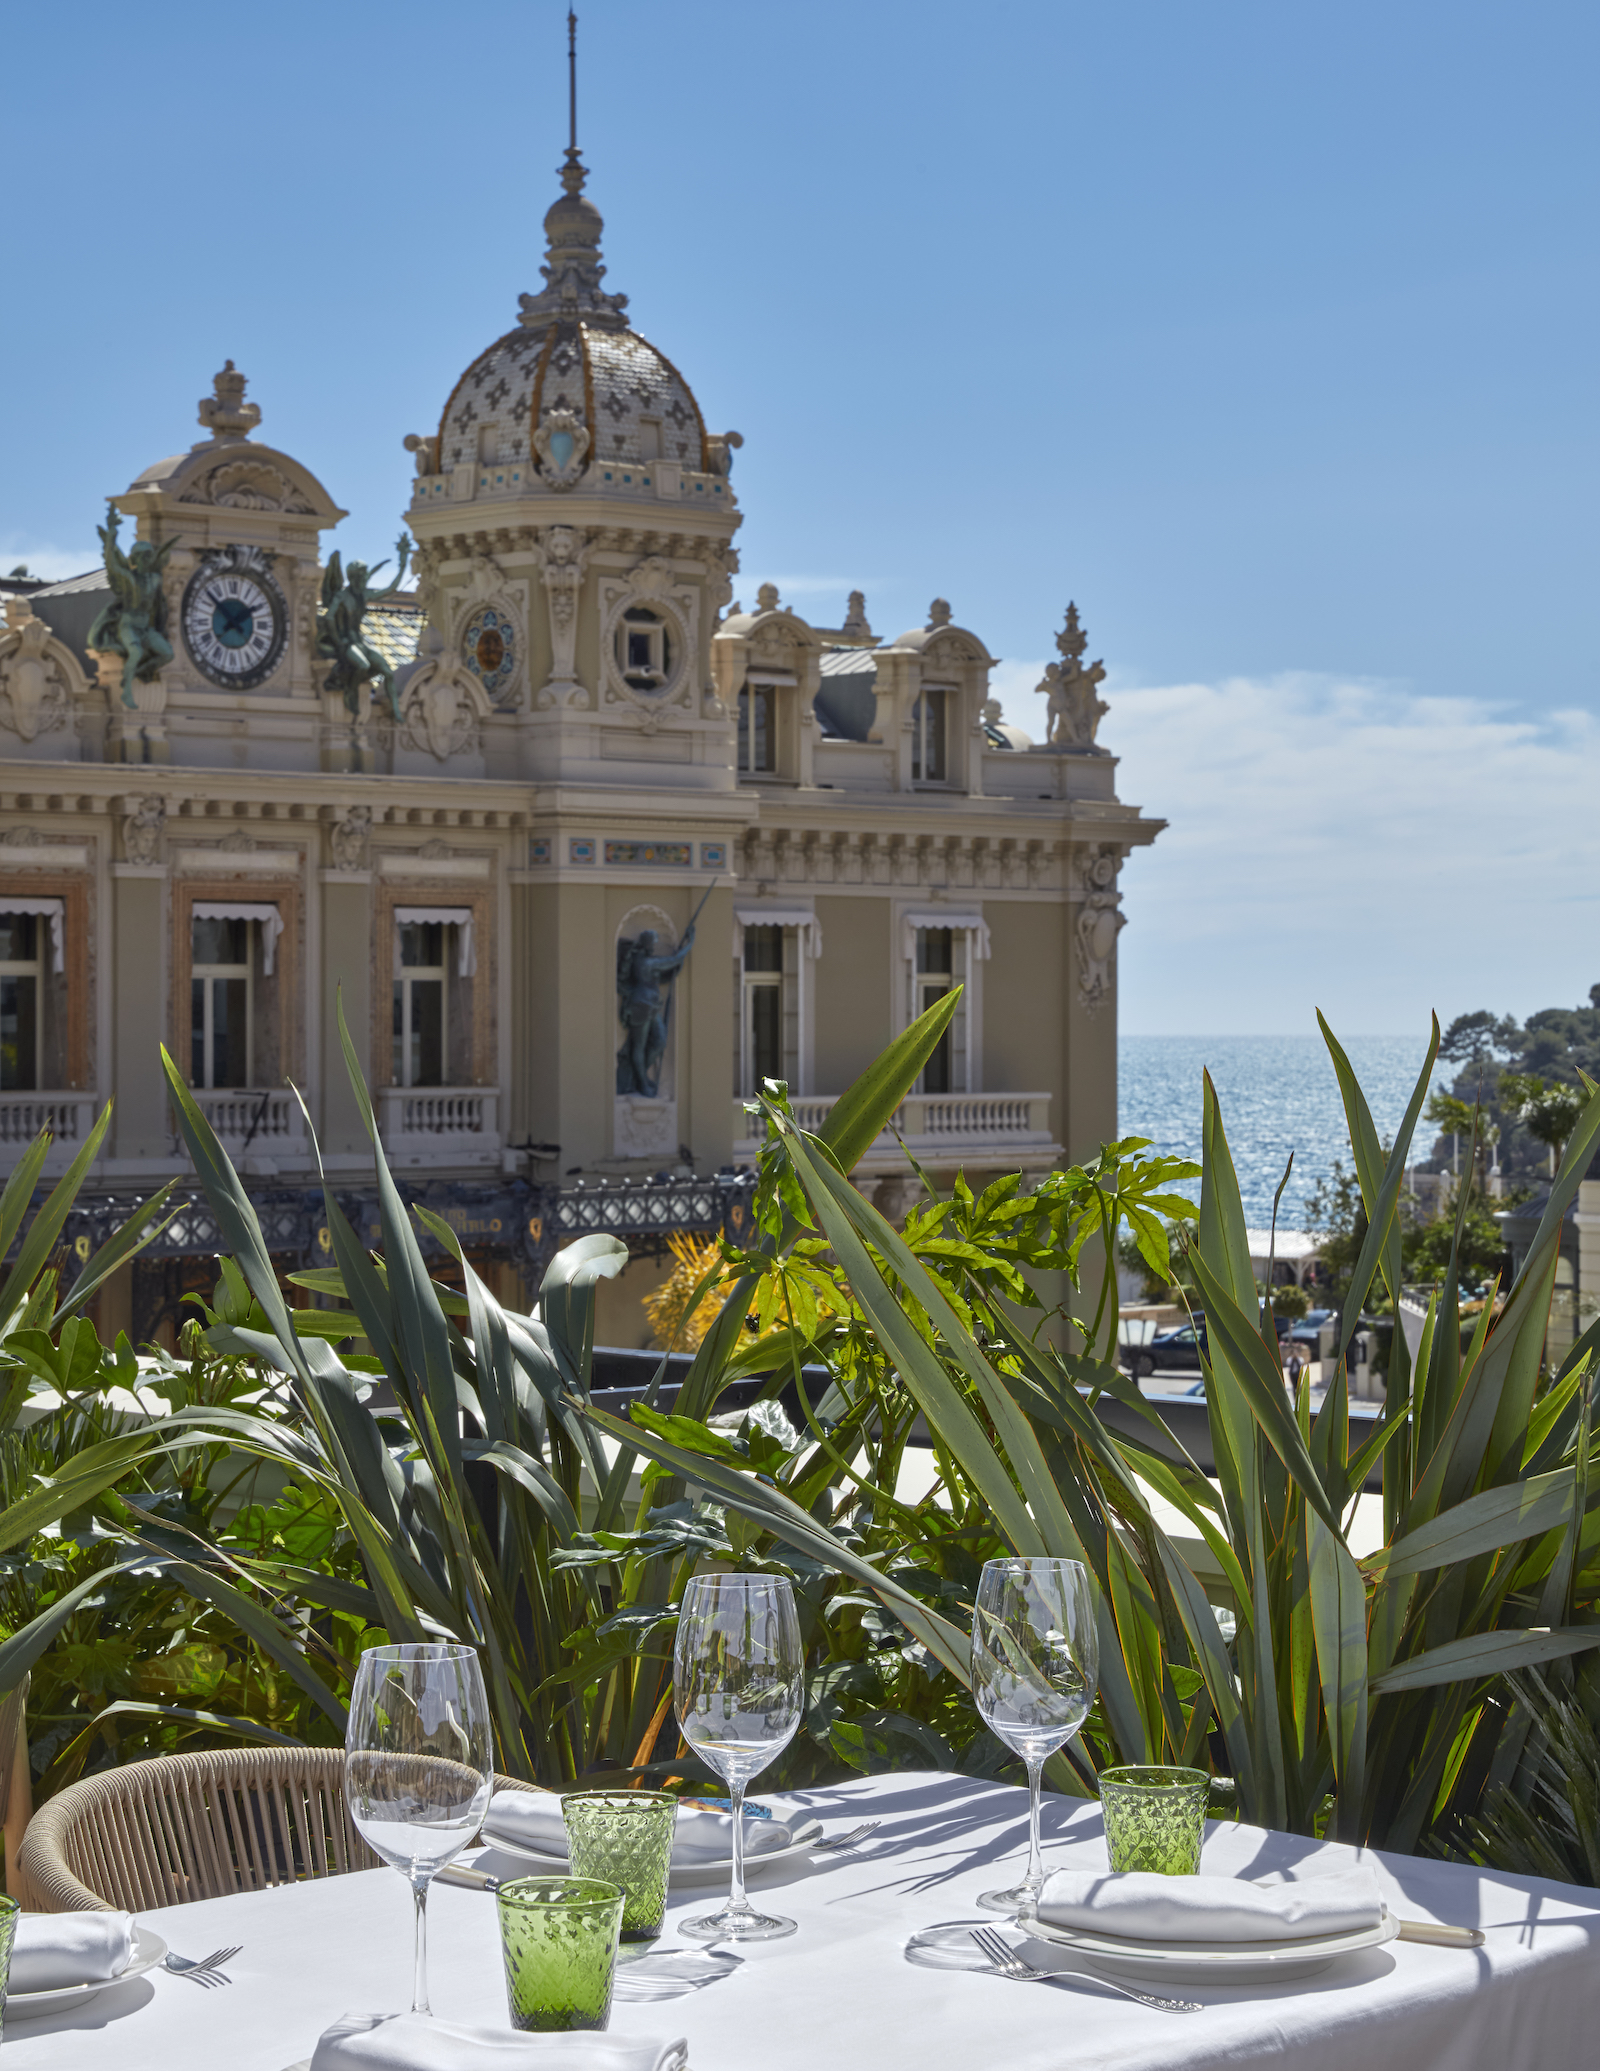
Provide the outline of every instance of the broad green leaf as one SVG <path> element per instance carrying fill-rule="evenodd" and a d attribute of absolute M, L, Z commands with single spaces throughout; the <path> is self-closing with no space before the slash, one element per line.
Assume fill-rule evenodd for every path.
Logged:
<path fill-rule="evenodd" d="M 1338 1838 L 1358 1843 L 1365 1781 L 1368 1689 L 1367 1678 L 1366 1590 L 1361 1575 L 1342 1538 L 1328 1529 L 1319 1516 L 1306 1512 L 1306 1540 L 1313 1630 L 1338 1792 L 1337 1811 Z"/>
<path fill-rule="evenodd" d="M 1391 1577 L 1426 1572 L 1535 1538 L 1565 1522 L 1571 1514 L 1575 1479 L 1568 1469 L 1489 1489 L 1452 1507 L 1361 1563 L 1371 1571 Z"/>

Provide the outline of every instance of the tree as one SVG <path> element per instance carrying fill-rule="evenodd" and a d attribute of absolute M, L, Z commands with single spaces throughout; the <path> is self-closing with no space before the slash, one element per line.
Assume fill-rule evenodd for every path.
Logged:
<path fill-rule="evenodd" d="M 1502 1104 L 1510 1108 L 1519 1124 L 1548 1149 L 1550 1175 L 1554 1177 L 1561 1152 L 1585 1105 L 1585 1095 L 1579 1086 L 1558 1083 L 1547 1085 L 1539 1075 L 1506 1071 L 1499 1078 L 1499 1096 Z"/>
<path fill-rule="evenodd" d="M 1512 1048 L 1520 1032 L 1516 1021 L 1510 1017 L 1496 1017 L 1487 1010 L 1478 1010 L 1454 1017 L 1441 1040 L 1438 1055 L 1441 1062 L 1480 1067 L 1496 1056 Z"/>

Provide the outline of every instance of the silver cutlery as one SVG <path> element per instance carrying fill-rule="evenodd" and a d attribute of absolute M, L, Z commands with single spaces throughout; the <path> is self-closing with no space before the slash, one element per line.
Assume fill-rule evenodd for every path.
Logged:
<path fill-rule="evenodd" d="M 202 1959 L 188 1959 L 171 1952 L 164 1957 L 164 1967 L 173 1974 L 188 1978 L 206 1988 L 231 1982 L 222 1973 L 219 1966 L 240 1953 L 243 1945 L 234 1945 L 217 1949 Z"/>
<path fill-rule="evenodd" d="M 841 1852 L 853 1847 L 876 1831 L 882 1824 L 881 1819 L 871 1819 L 841 1835 L 812 1843 L 807 1851 L 811 1854 Z"/>
<path fill-rule="evenodd" d="M 1174 2013 L 1189 2013 L 1203 2010 L 1201 2003 L 1162 1997 L 1136 1990 L 1103 1977 L 1099 1973 L 1078 1968 L 1048 1969 L 1031 1963 L 1024 1959 L 991 1928 L 971 1929 L 972 1938 L 992 1966 L 994 1973 L 1013 1981 L 1039 1981 L 1068 1978 L 1104 1988 L 1151 2007 Z"/>
<path fill-rule="evenodd" d="M 1398 1929 L 1398 1940 L 1462 1948 L 1482 1946 L 1487 1938 L 1481 1930 L 1439 1923 L 1401 1920 Z"/>

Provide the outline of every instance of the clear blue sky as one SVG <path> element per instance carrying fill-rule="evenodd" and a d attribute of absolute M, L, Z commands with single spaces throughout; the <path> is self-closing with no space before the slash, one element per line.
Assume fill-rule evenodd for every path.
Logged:
<path fill-rule="evenodd" d="M 711 425 L 742 430 L 743 590 L 769 577 L 819 619 L 861 585 L 878 631 L 916 624 L 936 591 L 1003 656 L 1007 709 L 1028 725 L 1037 671 L 1070 594 L 1108 663 L 1123 791 L 1174 824 L 1125 874 L 1123 1026 L 1148 1031 L 1307 1029 L 1315 1001 L 1352 1029 L 1409 1030 L 1426 1011 L 1580 1000 L 1600 974 L 1600 836 L 1588 798 L 1600 757 L 1595 668 L 1596 11 L 1573 4 L 1086 5 L 595 0 L 581 8 L 580 124 L 614 287 L 692 382 Z M 565 123 L 563 5 L 307 6 L 228 12 L 167 0 L 158 8 L 29 9 L 8 23 L 0 179 L 6 229 L 0 562 L 86 565 L 104 494 L 198 435 L 193 405 L 227 355 L 249 375 L 267 439 L 302 456 L 352 514 L 333 543 L 386 553 L 406 499 L 405 432 L 430 429 L 460 368 L 509 324 L 536 271 Z"/>

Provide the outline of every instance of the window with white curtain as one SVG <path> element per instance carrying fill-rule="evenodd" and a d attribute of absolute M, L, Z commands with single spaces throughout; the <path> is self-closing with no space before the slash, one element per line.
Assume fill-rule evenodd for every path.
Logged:
<path fill-rule="evenodd" d="M 734 1093 L 742 1098 L 754 1098 L 765 1078 L 782 1079 L 794 1094 L 810 1093 L 811 1062 L 808 1030 L 810 961 L 821 953 L 821 930 L 813 912 L 801 907 L 767 907 L 735 908 Z"/>
<path fill-rule="evenodd" d="M 197 917 L 192 922 L 191 1003 L 191 1083 L 200 1088 L 245 1088 L 253 1085 L 254 1041 L 253 921 L 243 918 Z"/>
<path fill-rule="evenodd" d="M 438 1086 L 448 1082 L 447 936 L 449 929 L 444 922 L 408 922 L 398 927 L 398 962 L 393 1001 L 394 1083 L 405 1087 Z"/>

